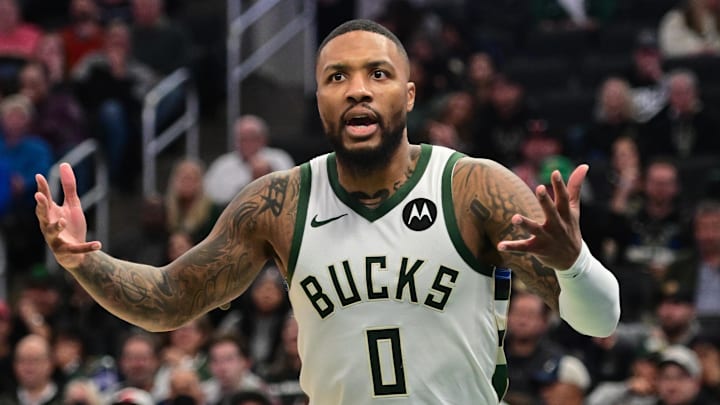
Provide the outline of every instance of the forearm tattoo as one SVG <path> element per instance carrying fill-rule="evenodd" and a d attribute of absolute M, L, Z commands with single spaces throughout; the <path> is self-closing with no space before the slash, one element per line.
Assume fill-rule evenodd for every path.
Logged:
<path fill-rule="evenodd" d="M 502 240 L 512 240 L 529 238 L 529 234 L 521 229 L 512 225 L 511 218 L 516 213 L 536 219 L 544 215 L 534 195 L 524 183 L 509 171 L 490 161 L 463 159 L 456 165 L 454 177 L 456 203 L 462 204 L 455 209 L 459 218 L 470 216 L 472 221 L 460 222 L 461 231 L 465 234 L 474 234 L 469 231 L 463 232 L 462 227 L 474 226 L 479 227 L 486 237 L 495 245 Z M 497 264 L 510 268 L 526 285 L 529 289 L 540 296 L 554 309 L 558 309 L 559 286 L 553 269 L 545 266 L 533 255 L 522 253 L 508 253 L 501 256 L 503 262 Z M 486 246 L 485 249 L 494 249 L 494 246 Z"/>
<path fill-rule="evenodd" d="M 267 248 L 270 228 L 285 227 L 282 223 L 277 225 L 275 220 L 285 212 L 294 219 L 295 212 L 290 214 L 288 200 L 292 199 L 295 206 L 299 184 L 299 175 L 278 174 L 253 183 L 237 196 L 224 212 L 208 237 L 174 262 L 162 268 L 118 260 L 102 252 L 88 254 L 82 265 L 72 272 L 80 283 L 99 303 L 121 318 L 152 330 L 162 330 L 176 328 L 208 310 L 228 302 L 243 292 L 247 288 L 270 255 Z"/>

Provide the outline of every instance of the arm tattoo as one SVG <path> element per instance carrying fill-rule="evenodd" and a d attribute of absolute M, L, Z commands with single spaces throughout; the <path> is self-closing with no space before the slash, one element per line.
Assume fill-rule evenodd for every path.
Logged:
<path fill-rule="evenodd" d="M 268 249 L 271 229 L 287 229 L 293 221 L 278 223 L 278 217 L 294 219 L 295 204 L 286 204 L 287 200 L 296 203 L 300 175 L 286 172 L 268 176 L 249 185 L 228 206 L 207 238 L 171 264 L 161 268 L 118 260 L 102 252 L 94 252 L 87 255 L 82 265 L 72 271 L 82 286 L 103 306 L 119 317 L 150 330 L 164 330 L 176 328 L 210 309 L 230 301 L 246 289 L 270 256 Z"/>
<path fill-rule="evenodd" d="M 457 184 L 454 188 L 454 193 L 460 197 L 455 201 L 462 205 L 456 209 L 459 219 L 468 214 L 474 219 L 461 226 L 478 226 L 481 232 L 495 245 L 502 240 L 528 238 L 529 234 L 512 225 L 511 220 L 512 216 L 517 213 L 534 218 L 541 218 L 543 213 L 534 195 L 525 184 L 509 171 L 489 161 L 464 159 L 459 161 L 455 169 L 455 177 Z M 553 269 L 546 267 L 534 256 L 523 253 L 502 254 L 499 265 L 510 268 L 527 286 L 530 290 L 540 296 L 554 309 L 558 309 L 559 286 Z M 490 249 L 495 250 L 495 246 L 485 246 L 485 250 Z"/>

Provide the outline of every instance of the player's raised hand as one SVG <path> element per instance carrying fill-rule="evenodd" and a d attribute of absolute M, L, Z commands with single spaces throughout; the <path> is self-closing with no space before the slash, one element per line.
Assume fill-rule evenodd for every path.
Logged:
<path fill-rule="evenodd" d="M 526 239 L 507 241 L 501 241 L 498 245 L 498 250 L 507 251 L 525 252 L 535 255 L 544 265 L 557 269 L 568 269 L 576 261 L 582 246 L 582 239 L 579 225 L 580 207 L 580 193 L 582 184 L 589 168 L 585 163 L 577 167 L 570 176 L 566 186 L 559 171 L 555 170 L 551 176 L 554 199 L 550 196 L 545 186 L 541 185 L 536 188 L 535 194 L 545 214 L 545 222 L 541 223 L 516 213 L 512 218 L 513 225 L 519 227 L 529 233 L 530 237 Z"/>
<path fill-rule="evenodd" d="M 76 180 L 71 166 L 64 162 L 60 166 L 60 175 L 64 196 L 64 201 L 62 205 L 58 205 L 53 201 L 52 196 L 47 180 L 40 174 L 36 174 L 36 179 L 38 190 L 35 194 L 36 206 L 36 213 L 43 236 L 53 252 L 58 263 L 66 269 L 76 268 L 84 258 L 84 254 L 101 248 L 101 243 L 97 241 L 86 242 L 87 225 L 77 192 Z"/>

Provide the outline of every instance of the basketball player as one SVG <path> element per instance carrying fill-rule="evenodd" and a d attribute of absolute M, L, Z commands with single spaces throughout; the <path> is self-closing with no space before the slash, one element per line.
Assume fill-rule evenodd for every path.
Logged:
<path fill-rule="evenodd" d="M 247 288 L 266 262 L 272 258 L 284 273 L 299 326 L 298 346 L 302 361 L 301 385 L 313 404 L 497 404 L 508 382 L 502 345 L 511 269 L 526 285 L 581 333 L 603 337 L 613 332 L 619 317 L 618 283 L 590 253 L 582 240 L 578 224 L 580 187 L 589 167 L 578 166 L 565 184 L 557 170 L 552 176 L 553 199 L 542 185 L 534 193 L 513 173 L 493 161 L 470 158 L 438 146 L 409 144 L 405 117 L 413 107 L 416 87 L 409 80 L 408 56 L 398 39 L 381 25 L 365 20 L 353 20 L 336 28 L 318 48 L 316 73 L 318 108 L 326 133 L 335 151 L 287 171 L 275 172 L 250 183 L 230 203 L 207 238 L 177 260 L 161 268 L 117 260 L 102 252 L 99 241 L 85 241 L 86 227 L 70 165 L 60 165 L 65 201 L 60 207 L 54 203 L 46 180 L 38 174 L 37 211 L 41 229 L 58 262 L 102 305 L 121 318 L 152 331 L 170 330 L 237 297 Z"/>

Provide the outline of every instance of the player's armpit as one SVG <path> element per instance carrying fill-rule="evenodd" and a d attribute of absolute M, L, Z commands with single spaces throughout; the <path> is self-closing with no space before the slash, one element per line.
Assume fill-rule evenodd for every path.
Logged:
<path fill-rule="evenodd" d="M 499 252 L 496 248 L 499 241 L 506 240 L 515 240 L 533 238 L 530 234 L 512 223 L 513 215 L 519 214 L 542 223 L 544 219 L 544 213 L 535 196 L 526 184 L 508 169 L 493 161 L 482 159 L 462 158 L 456 165 L 453 178 L 453 197 L 456 215 L 467 246 L 481 246 L 475 250 L 481 259 L 510 269 L 533 292 L 543 298 L 550 307 L 557 310 L 560 290 L 554 270 L 544 265 L 534 255 L 518 252 Z"/>

